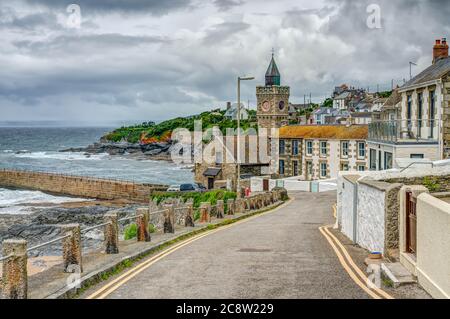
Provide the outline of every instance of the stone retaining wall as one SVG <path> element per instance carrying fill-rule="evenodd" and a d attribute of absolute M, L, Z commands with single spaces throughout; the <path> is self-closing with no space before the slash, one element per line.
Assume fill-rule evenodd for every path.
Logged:
<path fill-rule="evenodd" d="M 0 170 L 0 187 L 22 188 L 58 194 L 107 200 L 121 199 L 139 202 L 148 202 L 149 196 L 153 191 L 159 191 L 166 190 L 167 186 L 161 185 L 138 183 L 89 177 L 64 175 L 50 173 L 10 170 Z"/>

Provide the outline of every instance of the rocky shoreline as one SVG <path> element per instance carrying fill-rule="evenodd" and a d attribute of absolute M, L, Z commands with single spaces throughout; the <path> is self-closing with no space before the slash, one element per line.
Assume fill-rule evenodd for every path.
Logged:
<path fill-rule="evenodd" d="M 6 239 L 18 238 L 28 240 L 28 248 L 50 240 L 62 235 L 60 224 L 78 223 L 83 228 L 101 224 L 105 214 L 113 209 L 118 211 L 120 218 L 127 216 L 133 215 L 138 205 L 130 204 L 122 204 L 103 202 L 84 202 L 77 205 L 73 203 L 67 207 L 63 205 L 52 207 L 34 207 L 32 212 L 28 214 L 9 215 L 9 214 L 0 215 L 0 242 Z M 92 251 L 101 248 L 103 244 L 103 233 L 102 229 L 95 229 L 84 234 L 82 242 L 84 251 Z M 62 254 L 62 247 L 61 243 L 56 243 L 31 252 L 29 257 L 46 256 L 57 256 Z M 121 225 L 122 230 L 125 225 Z"/>
<path fill-rule="evenodd" d="M 86 147 L 76 148 L 71 148 L 60 150 L 60 152 L 80 152 L 85 153 L 86 156 L 105 153 L 111 155 L 130 156 L 139 159 L 166 160 L 170 160 L 170 156 L 173 145 L 172 141 L 146 144 L 142 144 L 125 142 L 111 142 L 101 138 L 100 142 L 97 142 Z"/>

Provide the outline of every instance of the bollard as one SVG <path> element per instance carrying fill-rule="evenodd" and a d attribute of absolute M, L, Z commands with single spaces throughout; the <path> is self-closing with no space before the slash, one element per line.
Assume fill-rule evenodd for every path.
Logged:
<path fill-rule="evenodd" d="M 186 205 L 187 206 L 185 220 L 185 227 L 195 227 L 193 212 L 193 203 L 191 202 L 187 202 Z"/>
<path fill-rule="evenodd" d="M 235 200 L 233 199 L 228 199 L 227 202 L 227 215 L 234 215 L 235 211 Z"/>
<path fill-rule="evenodd" d="M 224 201 L 222 200 L 217 200 L 217 218 L 221 218 L 220 219 L 224 218 Z"/>
<path fill-rule="evenodd" d="M 164 233 L 175 233 L 175 222 L 174 205 L 167 205 L 165 206 L 164 219 L 165 217 L 164 226 Z"/>
<path fill-rule="evenodd" d="M 105 215 L 105 222 L 109 223 L 105 227 L 105 250 L 107 254 L 115 254 L 119 253 L 119 239 L 118 216 L 118 212 L 110 212 Z"/>
<path fill-rule="evenodd" d="M 211 222 L 210 209 L 211 206 L 209 202 L 202 202 L 200 206 L 200 221 L 201 223 L 206 222 L 208 223 Z"/>
<path fill-rule="evenodd" d="M 2 249 L 3 256 L 13 255 L 8 259 L 3 261 L 2 288 L 2 299 L 27 299 L 28 280 L 27 275 L 27 241 L 16 239 L 3 240 Z"/>
<path fill-rule="evenodd" d="M 83 273 L 82 260 L 82 244 L 81 239 L 80 224 L 69 224 L 65 225 L 61 225 L 64 235 L 69 235 L 69 237 L 63 239 L 63 258 L 64 272 L 71 273 L 75 272 L 78 273 Z"/>
<path fill-rule="evenodd" d="M 136 214 L 137 236 L 137 241 L 150 242 L 151 238 L 148 227 L 149 227 L 149 209 L 147 208 L 139 208 L 136 210 Z"/>
<path fill-rule="evenodd" d="M 241 198 L 237 198 L 235 201 L 235 213 L 239 214 L 242 213 L 243 209 L 243 202 Z"/>

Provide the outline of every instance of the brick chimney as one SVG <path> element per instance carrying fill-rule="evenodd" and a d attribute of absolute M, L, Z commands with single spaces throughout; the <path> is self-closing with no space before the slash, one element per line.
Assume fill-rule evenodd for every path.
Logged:
<path fill-rule="evenodd" d="M 447 58 L 449 55 L 449 46 L 447 43 L 446 37 L 441 39 L 443 40 L 437 39 L 435 44 L 433 48 L 433 64 L 438 60 L 442 58 Z"/>

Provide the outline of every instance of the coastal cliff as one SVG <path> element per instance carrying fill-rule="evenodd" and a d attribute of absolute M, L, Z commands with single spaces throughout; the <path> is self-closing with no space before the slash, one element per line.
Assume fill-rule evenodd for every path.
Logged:
<path fill-rule="evenodd" d="M 153 122 L 147 122 L 137 125 L 117 128 L 103 136 L 98 142 L 83 148 L 72 148 L 61 150 L 61 152 L 83 152 L 87 155 L 94 154 L 106 153 L 110 155 L 123 155 L 132 156 L 138 158 L 149 158 L 157 160 L 170 160 L 171 149 L 175 142 L 171 140 L 171 135 L 174 130 L 178 128 L 185 128 L 192 132 L 196 121 L 201 121 L 202 130 L 204 130 L 214 127 L 218 127 L 225 135 L 227 127 L 236 129 L 237 125 L 236 121 L 226 116 L 226 110 L 217 109 L 186 117 L 180 117 L 172 119 L 156 124 Z M 257 129 L 256 120 L 256 111 L 248 110 L 249 119 L 241 120 L 241 127 L 245 130 L 249 128 L 253 128 Z"/>

